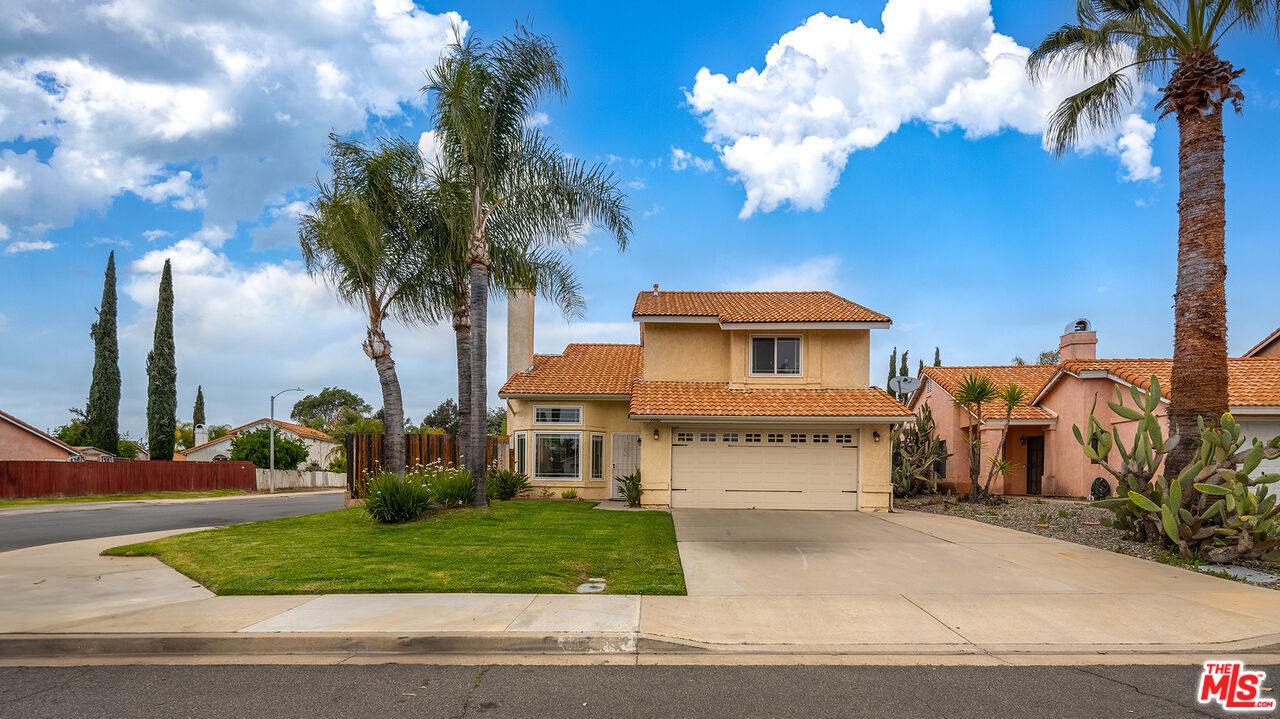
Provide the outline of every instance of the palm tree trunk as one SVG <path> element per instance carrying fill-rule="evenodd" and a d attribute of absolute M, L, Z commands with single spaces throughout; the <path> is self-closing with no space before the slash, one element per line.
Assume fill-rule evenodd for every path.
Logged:
<path fill-rule="evenodd" d="M 1227 411 L 1227 364 L 1225 278 L 1225 194 L 1222 110 L 1219 106 L 1207 115 L 1194 108 L 1177 112 L 1180 135 L 1179 162 L 1180 195 L 1179 200 L 1178 272 L 1175 296 L 1175 326 L 1170 425 L 1183 439 L 1165 459 L 1165 477 L 1176 477 L 1195 457 L 1201 440 L 1196 417 L 1203 417 L 1206 423 L 1215 422 Z M 1197 491 L 1187 496 L 1188 503 L 1196 499 Z"/>
<path fill-rule="evenodd" d="M 367 332 L 368 336 L 363 348 L 374 362 L 380 381 L 383 398 L 383 455 L 384 469 L 403 475 L 405 464 L 405 434 L 402 396 L 394 361 L 391 357 L 391 347 L 379 327 L 370 327 Z"/>
<path fill-rule="evenodd" d="M 454 325 L 457 355 L 458 387 L 458 415 L 457 444 L 459 455 L 459 466 L 466 466 L 465 458 L 470 455 L 468 440 L 470 436 L 471 396 L 470 322 L 467 307 L 464 303 L 454 310 Z"/>
<path fill-rule="evenodd" d="M 465 462 L 472 474 L 475 491 L 473 506 L 484 507 L 488 505 L 485 490 L 486 452 L 487 344 L 486 340 L 487 312 L 488 269 L 486 262 L 473 260 L 470 270 L 470 379 L 471 393 L 470 400 L 471 412 L 469 428 L 469 451 Z"/>

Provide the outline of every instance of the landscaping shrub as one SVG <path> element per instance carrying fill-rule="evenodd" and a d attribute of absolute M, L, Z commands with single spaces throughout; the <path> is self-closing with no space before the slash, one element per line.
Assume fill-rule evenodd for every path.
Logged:
<path fill-rule="evenodd" d="M 475 490 L 471 475 L 468 470 L 449 467 L 430 467 L 424 470 L 427 477 L 426 482 L 435 501 L 445 508 L 463 507 L 471 504 L 475 495 Z"/>
<path fill-rule="evenodd" d="M 570 488 L 562 491 L 561 496 L 564 499 L 569 500 L 576 499 L 578 495 L 576 489 Z"/>
<path fill-rule="evenodd" d="M 525 474 L 509 470 L 491 469 L 488 473 L 486 480 L 486 492 L 489 499 L 505 501 L 509 500 L 528 491 L 530 487 L 529 479 Z"/>
<path fill-rule="evenodd" d="M 381 472 L 370 480 L 364 509 L 374 520 L 383 523 L 400 523 L 413 521 L 422 517 L 432 507 L 432 491 L 416 476 L 408 474 L 403 479 L 391 472 Z"/>
<path fill-rule="evenodd" d="M 639 507 L 641 502 L 641 474 L 639 468 L 631 474 L 623 477 L 615 478 L 618 482 L 624 498 L 630 507 Z"/>

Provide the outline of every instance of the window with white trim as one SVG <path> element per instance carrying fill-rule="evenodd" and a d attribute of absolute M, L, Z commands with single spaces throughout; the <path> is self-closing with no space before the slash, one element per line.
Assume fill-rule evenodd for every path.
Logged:
<path fill-rule="evenodd" d="M 535 479 L 549 479 L 576 480 L 580 479 L 580 449 L 581 433 L 535 432 L 533 442 Z"/>
<path fill-rule="evenodd" d="M 592 433 L 590 437 L 591 479 L 603 479 L 604 475 L 604 447 L 605 435 L 600 433 Z"/>
<path fill-rule="evenodd" d="M 528 440 L 526 431 L 521 431 L 516 433 L 515 440 L 515 471 L 524 474 L 528 474 L 527 465 L 527 444 Z"/>
<path fill-rule="evenodd" d="M 751 337 L 751 351 L 750 366 L 752 375 L 801 375 L 801 337 Z"/>
<path fill-rule="evenodd" d="M 582 407 L 577 406 L 534 406 L 534 424 L 581 424 Z"/>

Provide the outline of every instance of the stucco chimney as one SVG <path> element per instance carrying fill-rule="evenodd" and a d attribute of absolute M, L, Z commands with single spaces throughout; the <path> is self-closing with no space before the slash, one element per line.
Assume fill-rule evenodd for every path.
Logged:
<path fill-rule="evenodd" d="M 198 446 L 207 443 L 208 439 L 208 430 L 204 424 L 195 424 L 193 431 L 193 446 Z"/>
<path fill-rule="evenodd" d="M 1096 359 L 1097 336 L 1090 323 L 1087 319 L 1081 318 L 1068 324 L 1060 340 L 1059 352 L 1061 361 Z"/>
<path fill-rule="evenodd" d="M 527 290 L 515 289 L 508 292 L 507 339 L 507 377 L 509 378 L 516 373 L 528 370 L 533 365 L 534 343 L 534 295 Z"/>

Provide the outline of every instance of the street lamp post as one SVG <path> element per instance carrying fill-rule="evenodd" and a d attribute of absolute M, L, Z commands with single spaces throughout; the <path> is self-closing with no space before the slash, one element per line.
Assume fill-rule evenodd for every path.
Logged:
<path fill-rule="evenodd" d="M 269 492 L 274 493 L 274 438 L 275 434 L 274 413 L 274 401 L 278 396 L 287 392 L 296 391 L 305 391 L 301 388 L 290 388 L 271 395 L 270 402 L 270 408 L 269 431 L 270 436 L 269 451 Z"/>

